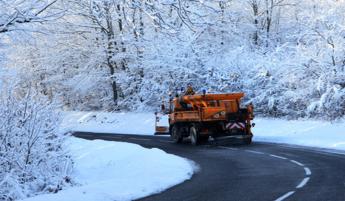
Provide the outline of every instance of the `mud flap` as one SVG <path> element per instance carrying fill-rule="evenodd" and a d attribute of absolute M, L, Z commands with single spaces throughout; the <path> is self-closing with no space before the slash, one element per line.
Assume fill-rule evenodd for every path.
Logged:
<path fill-rule="evenodd" d="M 169 128 L 170 127 L 160 126 L 156 126 L 155 129 L 155 131 L 154 135 L 170 135 Z"/>
<path fill-rule="evenodd" d="M 169 126 L 163 124 L 163 126 L 161 123 L 162 119 L 164 116 L 164 114 L 161 114 L 157 112 L 155 114 L 155 131 L 154 135 L 168 135 L 170 134 L 169 130 Z M 168 120 L 166 119 L 165 119 L 166 121 Z"/>

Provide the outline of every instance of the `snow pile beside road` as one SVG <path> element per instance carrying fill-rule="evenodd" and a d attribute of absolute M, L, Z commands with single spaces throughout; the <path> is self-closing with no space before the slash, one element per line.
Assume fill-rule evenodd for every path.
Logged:
<path fill-rule="evenodd" d="M 285 120 L 267 119 L 257 118 L 255 121 L 256 125 L 253 129 L 254 137 L 254 141 L 260 141 L 280 143 L 284 143 L 315 147 L 334 149 L 345 150 L 345 121 L 334 123 L 323 121 L 301 120 Z"/>
<path fill-rule="evenodd" d="M 109 142 L 100 140 L 90 141 L 71 137 L 67 143 L 75 162 L 74 177 L 79 186 L 74 187 L 61 191 L 56 194 L 47 194 L 41 195 L 24 200 L 27 201 L 98 201 L 131 200 L 136 199 L 157 193 L 191 178 L 194 171 L 192 163 L 184 159 L 174 155 L 168 154 L 161 150 L 157 149 L 147 149 L 135 144 L 116 142 Z"/>
<path fill-rule="evenodd" d="M 61 126 L 61 128 L 64 132 L 71 131 L 81 131 L 103 133 L 133 134 L 151 135 L 154 133 L 155 115 L 152 113 L 124 113 L 96 112 L 64 112 L 65 117 Z"/>

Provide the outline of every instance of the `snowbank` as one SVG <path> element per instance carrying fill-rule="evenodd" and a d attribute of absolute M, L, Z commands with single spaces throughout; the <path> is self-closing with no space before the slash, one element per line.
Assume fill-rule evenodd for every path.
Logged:
<path fill-rule="evenodd" d="M 254 141 L 262 141 L 293 144 L 300 145 L 317 147 L 334 149 L 345 150 L 345 121 L 334 123 L 323 121 L 301 120 L 295 120 L 291 121 L 287 120 L 282 120 L 263 118 L 256 118 L 254 121 L 256 125 L 253 130 L 254 136 Z M 154 122 L 155 118 L 154 114 L 148 113 L 101 113 L 91 112 L 87 113 L 83 112 L 70 112 L 66 114 L 62 127 L 64 130 L 97 132 L 110 133 L 136 134 L 149 135 L 153 135 L 154 131 Z M 161 124 L 167 124 L 166 118 L 162 118 Z"/>
<path fill-rule="evenodd" d="M 345 122 L 341 122 L 333 123 L 325 121 L 299 120 L 287 120 L 265 119 L 259 118 L 255 120 L 256 125 L 253 130 L 254 136 L 254 141 L 262 141 L 280 143 L 284 143 L 308 146 L 341 150 L 345 150 Z"/>
<path fill-rule="evenodd" d="M 71 131 L 83 131 L 92 132 L 109 133 L 130 134 L 134 134 L 151 135 L 154 133 L 155 115 L 152 113 L 118 113 L 96 112 L 65 112 L 65 117 L 61 126 L 61 128 L 64 132 Z"/>
<path fill-rule="evenodd" d="M 79 139 L 73 137 L 66 143 L 71 152 L 74 158 L 75 166 L 74 174 L 76 181 L 80 186 L 73 187 L 59 192 L 56 194 L 47 194 L 41 195 L 24 200 L 27 201 L 98 201 L 131 200 L 136 199 L 160 192 L 168 188 L 191 178 L 194 170 L 191 162 L 177 156 L 165 153 L 164 151 L 157 149 L 147 149 L 135 144 L 116 142 L 110 142 L 99 140 L 91 141 Z"/>

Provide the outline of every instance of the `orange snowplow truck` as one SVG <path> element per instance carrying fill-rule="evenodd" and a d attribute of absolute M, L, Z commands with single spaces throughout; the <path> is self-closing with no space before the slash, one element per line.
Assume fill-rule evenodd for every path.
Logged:
<path fill-rule="evenodd" d="M 169 132 L 174 142 L 179 144 L 186 137 L 190 137 L 191 143 L 194 145 L 207 141 L 211 137 L 217 140 L 234 140 L 232 139 L 239 140 L 246 144 L 251 144 L 253 135 L 250 128 L 256 124 L 251 124 L 251 120 L 253 120 L 253 107 L 250 103 L 246 108 L 240 108 L 240 100 L 244 97 L 244 93 L 233 93 L 229 94 L 206 94 L 190 95 L 178 97 L 170 101 L 170 106 L 168 111 L 169 117 Z"/>

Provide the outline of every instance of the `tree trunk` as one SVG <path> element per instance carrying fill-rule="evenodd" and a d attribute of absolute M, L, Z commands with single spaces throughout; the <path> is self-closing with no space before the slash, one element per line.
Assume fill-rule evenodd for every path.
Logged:
<path fill-rule="evenodd" d="M 117 104 L 118 97 L 117 86 L 116 82 L 115 71 L 116 67 L 113 66 L 111 61 L 109 60 L 109 56 L 108 59 L 108 65 L 110 69 L 111 79 L 111 83 L 113 95 L 113 100 L 115 104 L 116 106 Z"/>
<path fill-rule="evenodd" d="M 142 46 L 139 46 L 138 49 L 139 68 L 140 71 L 139 72 L 140 77 L 143 78 L 144 76 L 143 63 L 142 65 L 143 55 L 144 51 Z M 140 40 L 144 35 L 144 28 L 143 15 L 143 11 L 140 7 L 139 12 L 139 21 L 140 25 L 139 32 L 140 33 L 139 38 L 138 38 L 141 43 L 141 40 Z"/>
<path fill-rule="evenodd" d="M 254 43 L 256 45 L 258 45 L 258 22 L 259 24 L 258 19 L 258 14 L 259 16 L 258 9 L 258 5 L 256 1 L 253 1 L 252 4 L 253 13 L 254 17 L 254 23 L 255 29 L 253 37 Z"/>
<path fill-rule="evenodd" d="M 107 26 L 107 43 L 108 41 L 107 50 L 107 64 L 110 70 L 111 88 L 112 86 L 113 98 L 114 104 L 117 105 L 118 97 L 118 93 L 115 74 L 117 67 L 116 61 L 113 60 L 113 55 L 117 54 L 116 53 L 115 51 L 117 47 L 116 48 L 115 36 L 112 21 L 112 17 L 110 11 L 110 6 L 105 5 L 105 9 Z"/>
<path fill-rule="evenodd" d="M 219 2 L 219 6 L 221 10 L 221 25 L 222 23 L 221 27 L 222 25 L 221 30 L 221 43 L 219 44 L 224 45 L 224 38 L 225 30 L 224 32 L 225 20 L 225 3 L 221 1 Z"/>
<path fill-rule="evenodd" d="M 274 6 L 274 1 L 272 0 L 266 0 L 266 45 L 268 48 L 269 44 L 270 35 L 272 20 L 273 15 L 272 17 Z"/>
<path fill-rule="evenodd" d="M 122 16 L 122 12 L 124 12 L 124 8 L 122 6 L 122 9 L 120 4 L 117 4 L 117 8 L 118 18 L 118 25 L 119 31 L 122 35 L 123 33 L 123 25 Z M 122 58 L 120 62 L 121 64 L 122 70 L 126 70 L 126 62 L 125 58 Z M 125 49 L 124 43 L 125 42 L 121 41 L 121 46 L 120 48 L 123 53 L 126 52 L 126 47 Z"/>

